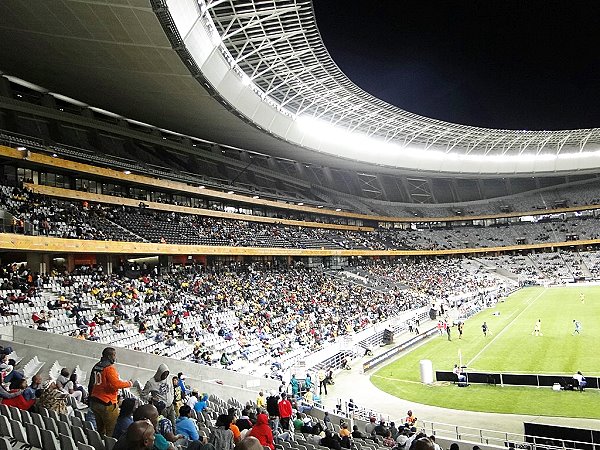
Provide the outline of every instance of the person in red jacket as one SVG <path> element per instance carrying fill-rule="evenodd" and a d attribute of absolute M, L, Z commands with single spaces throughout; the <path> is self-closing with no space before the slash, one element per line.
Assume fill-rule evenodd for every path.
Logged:
<path fill-rule="evenodd" d="M 248 436 L 252 436 L 258 439 L 261 445 L 267 447 L 271 448 L 271 450 L 275 450 L 273 439 L 273 434 L 271 429 L 268 424 L 268 417 L 266 414 L 262 413 L 258 414 L 256 423 L 251 429 L 248 433 Z"/>
<path fill-rule="evenodd" d="M 285 432 L 290 430 L 290 422 L 292 414 L 292 407 L 291 402 L 287 399 L 287 395 L 284 393 L 281 394 L 281 399 L 278 404 L 279 412 L 281 423 L 282 428 Z"/>

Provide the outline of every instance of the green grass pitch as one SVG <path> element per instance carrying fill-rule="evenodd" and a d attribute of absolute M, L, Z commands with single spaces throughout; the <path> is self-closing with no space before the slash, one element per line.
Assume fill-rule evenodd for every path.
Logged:
<path fill-rule="evenodd" d="M 588 418 L 600 418 L 600 390 L 588 389 L 584 393 L 569 391 L 554 391 L 550 388 L 495 386 L 473 384 L 463 389 L 452 384 L 427 386 L 420 383 L 419 360 L 431 359 L 434 370 L 451 370 L 461 354 L 463 364 L 473 371 L 488 371 L 516 373 L 563 374 L 569 377 L 579 369 L 585 376 L 600 376 L 600 359 L 598 352 L 600 345 L 600 287 L 590 286 L 549 288 L 535 287 L 519 290 L 494 308 L 485 310 L 465 321 L 463 338 L 459 341 L 456 327 L 452 328 L 452 341 L 448 341 L 446 335 L 436 337 L 374 373 L 370 378 L 375 386 L 395 396 L 420 403 L 461 410 Z M 582 323 L 582 334 L 573 336 L 573 318 Z M 532 336 L 537 319 L 541 319 L 543 336 Z M 480 327 L 485 320 L 491 332 L 485 338 Z M 584 303 L 579 298 L 583 291 L 585 298 Z"/>

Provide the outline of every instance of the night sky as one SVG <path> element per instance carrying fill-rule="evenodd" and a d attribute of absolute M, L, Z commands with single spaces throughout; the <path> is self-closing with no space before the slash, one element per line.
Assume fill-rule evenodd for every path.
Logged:
<path fill-rule="evenodd" d="M 375 96 L 408 111 L 429 117 L 464 124 L 496 128 L 544 130 L 600 127 L 600 2 L 569 0 L 559 1 L 507 0 L 453 1 L 371 0 L 313 0 L 317 22 L 327 49 L 340 68 L 354 83 Z"/>

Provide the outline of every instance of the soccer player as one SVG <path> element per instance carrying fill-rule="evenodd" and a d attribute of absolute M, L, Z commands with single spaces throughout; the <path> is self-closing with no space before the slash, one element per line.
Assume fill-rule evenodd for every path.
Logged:
<path fill-rule="evenodd" d="M 487 324 L 484 320 L 484 323 L 482 325 L 482 330 L 485 337 L 487 336 L 488 328 Z"/>
<path fill-rule="evenodd" d="M 575 327 L 574 331 L 573 331 L 572 335 L 578 334 L 579 336 L 581 329 L 581 323 L 578 321 L 574 319 L 573 322 L 573 323 Z"/>
<path fill-rule="evenodd" d="M 541 331 L 541 319 L 538 319 L 531 334 L 537 336 L 543 336 L 542 332 Z"/>

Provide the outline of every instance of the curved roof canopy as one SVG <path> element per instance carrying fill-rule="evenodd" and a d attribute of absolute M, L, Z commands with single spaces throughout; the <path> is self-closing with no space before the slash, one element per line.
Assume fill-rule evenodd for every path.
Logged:
<path fill-rule="evenodd" d="M 322 42 L 310 0 L 35 0 L 5 0 L 0 3 L 0 70 L 58 93 L 141 122 L 223 144 L 316 165 L 372 173 L 475 178 L 547 176 L 597 173 L 600 166 L 600 130 L 538 131 L 495 130 L 458 125 L 414 115 L 376 99 L 350 82 L 333 62 Z M 20 109 L 6 97 L 0 96 L 0 104 L 10 109 Z"/>
<path fill-rule="evenodd" d="M 239 1 L 235 0 L 167 0 L 157 14 L 167 33 L 174 32 L 171 38 L 187 49 L 204 76 L 224 99 L 259 127 L 274 135 L 301 146 L 340 157 L 392 167 L 454 173 L 544 173 L 594 171 L 600 164 L 600 128 L 552 131 L 500 130 L 460 125 L 415 115 L 375 98 L 351 82 L 336 65 L 325 48 L 317 28 L 311 0 Z"/>

